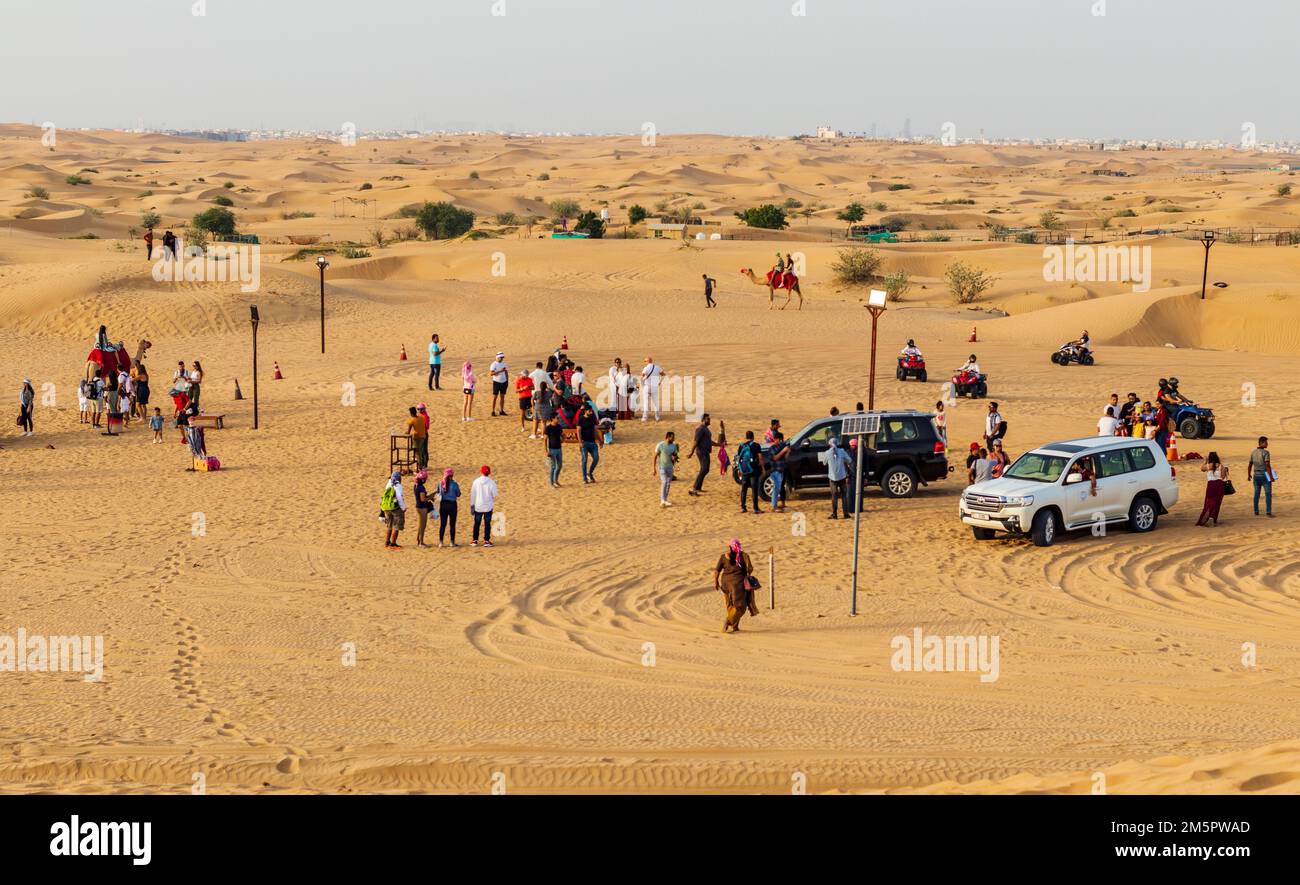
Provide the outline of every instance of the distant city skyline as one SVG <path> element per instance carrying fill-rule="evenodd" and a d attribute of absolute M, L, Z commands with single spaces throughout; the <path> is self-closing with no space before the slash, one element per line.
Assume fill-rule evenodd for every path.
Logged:
<path fill-rule="evenodd" d="M 1289 90 L 1300 5 L 1241 0 L 1230 7 L 1204 0 L 1000 0 L 977 4 L 956 0 L 882 4 L 827 0 L 659 0 L 652 4 L 591 0 L 371 0 L 364 4 L 334 0 L 133 0 L 128 4 L 72 0 L 61 4 L 22 4 L 6 10 L 6 27 L 0 35 L 0 121 L 94 128 L 289 130 L 332 132 L 351 122 L 359 132 L 458 130 L 639 135 L 648 123 L 660 134 L 789 135 L 828 126 L 847 132 L 939 137 L 946 127 L 959 139 L 1145 139 L 1238 142 L 1249 124 L 1258 143 L 1300 142 L 1300 110 Z"/>

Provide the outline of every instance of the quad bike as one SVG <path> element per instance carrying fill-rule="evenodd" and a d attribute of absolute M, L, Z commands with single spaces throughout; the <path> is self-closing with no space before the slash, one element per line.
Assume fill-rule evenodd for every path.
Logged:
<path fill-rule="evenodd" d="M 1168 404 L 1166 407 L 1170 414 L 1179 436 L 1185 439 L 1209 439 L 1215 434 L 1215 418 L 1211 409 L 1192 404 Z"/>
<path fill-rule="evenodd" d="M 972 398 L 981 398 L 987 396 L 987 373 L 975 373 L 967 371 L 960 371 L 953 375 L 951 383 L 954 396 L 968 396 Z"/>
<path fill-rule="evenodd" d="M 1066 342 L 1055 352 L 1050 357 L 1053 363 L 1063 366 L 1067 366 L 1075 362 L 1081 365 L 1091 365 L 1095 364 L 1095 358 L 1091 351 L 1081 347 L 1076 342 Z"/>
<path fill-rule="evenodd" d="M 896 378 L 901 382 L 913 376 L 923 383 L 927 381 L 926 363 L 923 357 L 919 355 L 915 356 L 900 355 L 897 361 Z"/>

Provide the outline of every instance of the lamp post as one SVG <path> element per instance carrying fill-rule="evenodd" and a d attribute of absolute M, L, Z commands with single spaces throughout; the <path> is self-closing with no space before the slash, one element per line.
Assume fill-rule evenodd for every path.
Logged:
<path fill-rule="evenodd" d="M 874 289 L 870 293 L 867 308 L 871 314 L 872 322 L 870 369 L 869 384 L 868 411 L 874 411 L 874 400 L 877 342 L 877 328 L 879 316 L 886 310 L 887 292 Z"/>
<path fill-rule="evenodd" d="M 1214 243 L 1216 238 L 1214 230 L 1205 230 L 1203 233 L 1202 242 L 1205 248 L 1205 255 L 1203 273 L 1201 300 L 1205 300 L 1206 296 L 1206 287 L 1208 275 L 1208 260 L 1210 249 Z"/>
<path fill-rule="evenodd" d="M 316 262 L 320 272 L 320 316 L 321 338 L 321 353 L 325 354 L 325 271 L 330 264 L 323 255 L 318 257 Z"/>
<path fill-rule="evenodd" d="M 254 429 L 258 429 L 258 384 L 257 361 L 257 333 L 259 322 L 259 313 L 256 305 L 250 305 L 250 315 L 252 331 L 252 365 L 253 389 L 252 387 Z"/>

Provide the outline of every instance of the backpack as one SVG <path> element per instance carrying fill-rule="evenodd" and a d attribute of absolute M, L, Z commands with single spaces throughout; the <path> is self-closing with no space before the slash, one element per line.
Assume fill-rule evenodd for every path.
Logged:
<path fill-rule="evenodd" d="M 386 486 L 381 498 L 381 510 L 389 511 L 397 508 L 396 488 L 391 484 Z"/>
<path fill-rule="evenodd" d="M 751 476 L 755 471 L 754 447 L 755 443 L 750 440 L 741 445 L 737 452 L 737 469 L 742 476 Z"/>

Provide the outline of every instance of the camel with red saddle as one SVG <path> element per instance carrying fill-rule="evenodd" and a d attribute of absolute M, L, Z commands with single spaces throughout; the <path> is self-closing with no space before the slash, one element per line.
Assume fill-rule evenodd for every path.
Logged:
<path fill-rule="evenodd" d="M 802 309 L 803 298 L 798 278 L 793 272 L 789 271 L 778 274 L 775 269 L 767 271 L 766 280 L 760 280 L 749 267 L 739 271 L 744 275 L 748 277 L 753 284 L 766 287 L 769 291 L 769 310 L 774 306 L 775 291 L 781 289 L 787 291 L 786 300 L 780 309 L 784 310 L 789 304 L 793 296 L 798 296 L 798 309 Z"/>

